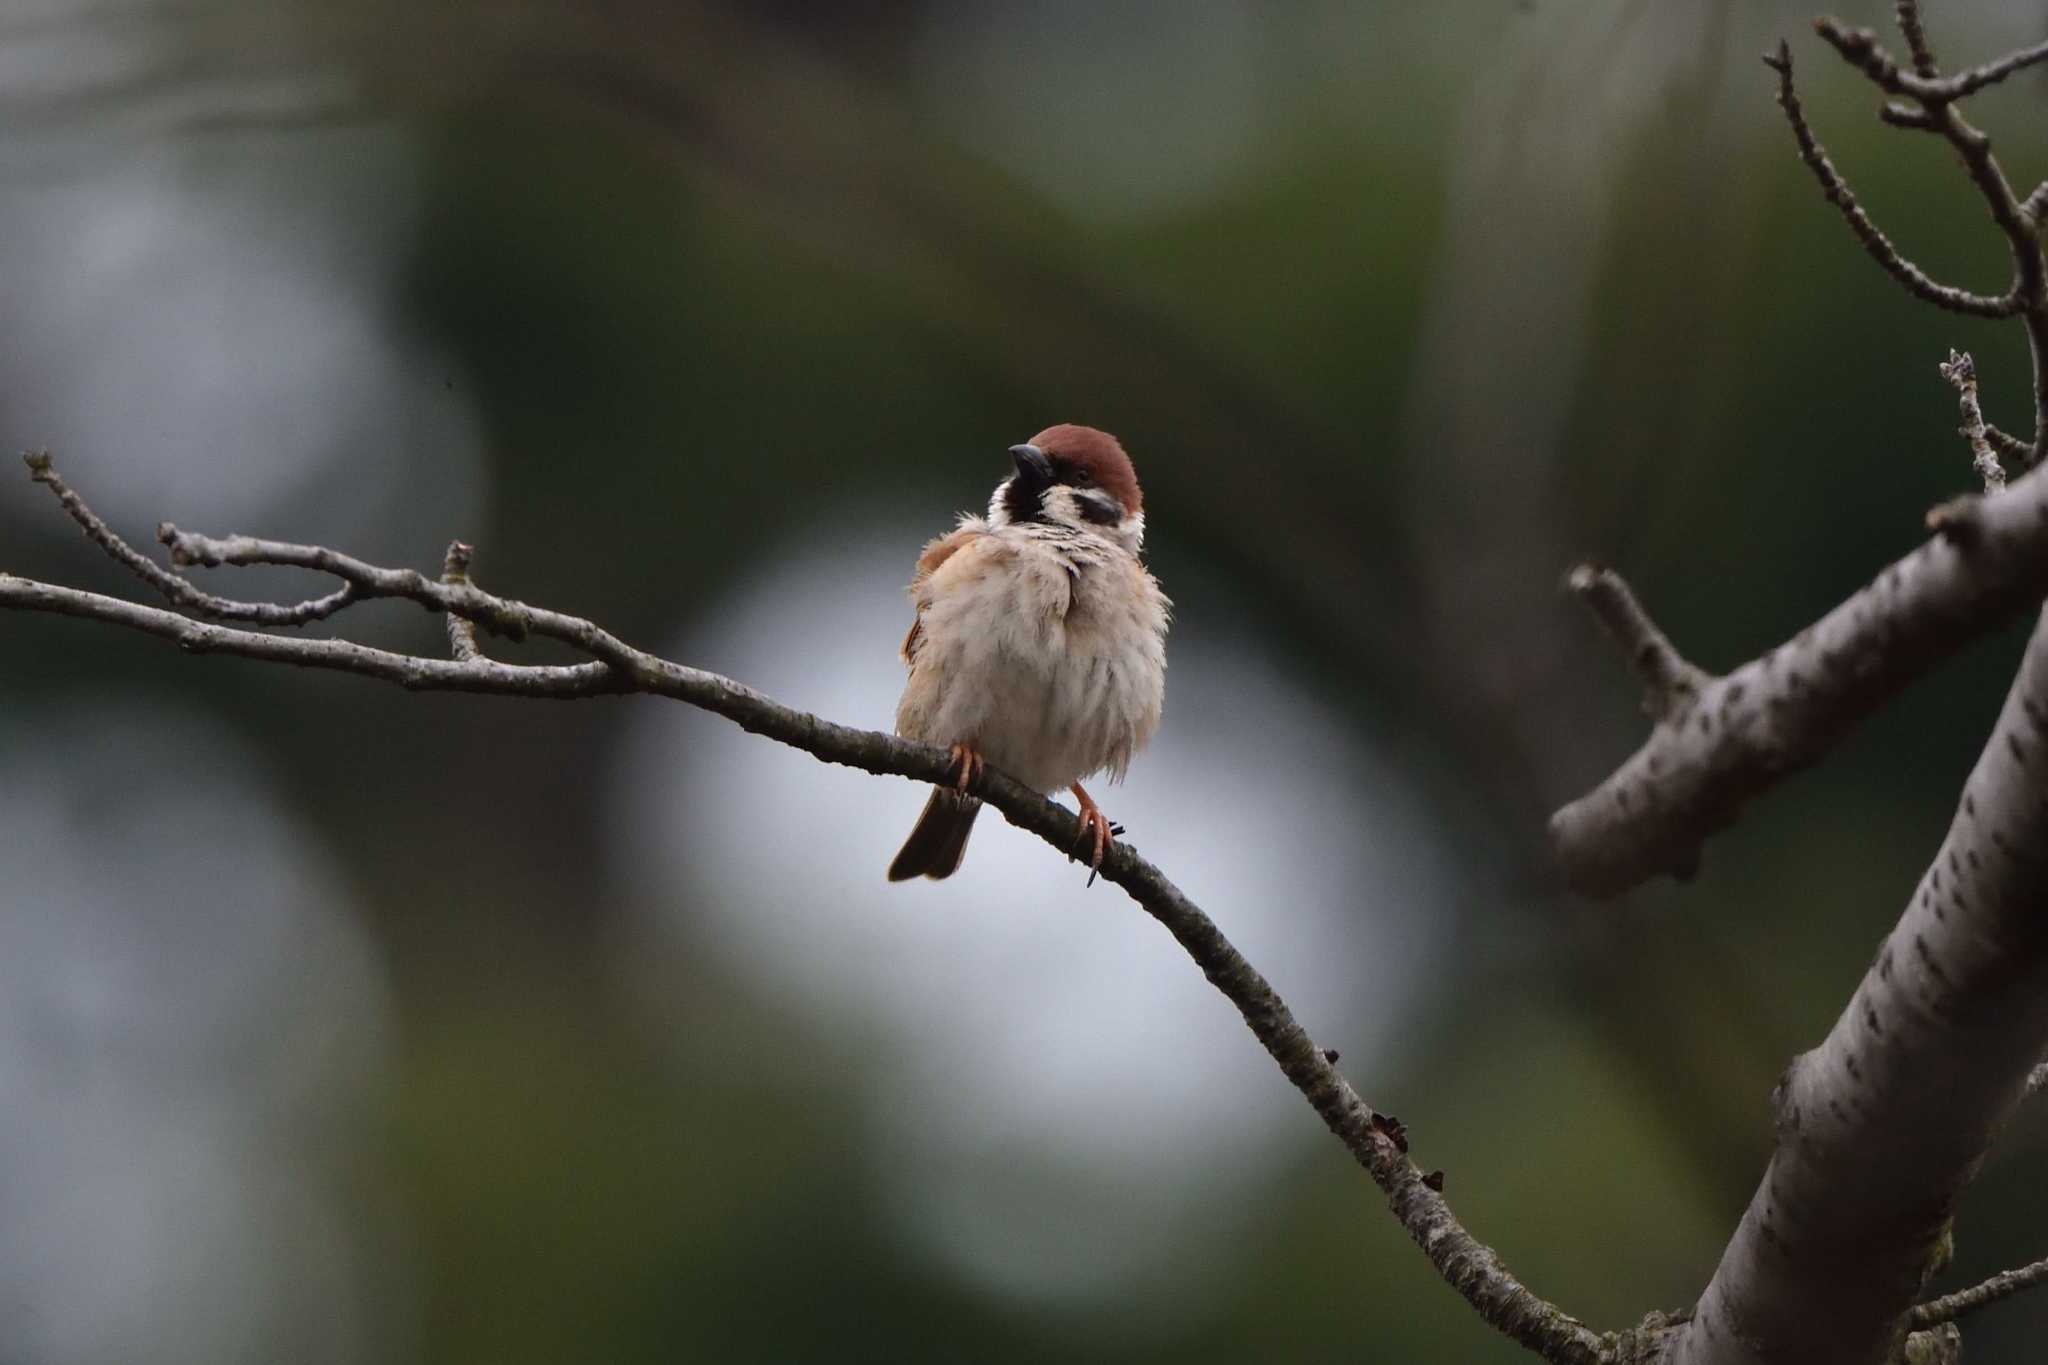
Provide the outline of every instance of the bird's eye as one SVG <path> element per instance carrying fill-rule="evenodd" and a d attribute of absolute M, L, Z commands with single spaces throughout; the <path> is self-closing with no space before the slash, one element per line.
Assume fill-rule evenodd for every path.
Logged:
<path fill-rule="evenodd" d="M 1070 480 L 1073 485 L 1084 487 L 1092 485 L 1093 481 L 1092 471 L 1085 467 L 1077 467 L 1071 471 Z"/>

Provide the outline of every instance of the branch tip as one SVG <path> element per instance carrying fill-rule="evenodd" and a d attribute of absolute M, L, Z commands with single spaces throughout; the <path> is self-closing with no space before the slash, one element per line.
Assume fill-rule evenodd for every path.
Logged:
<path fill-rule="evenodd" d="M 2048 1282 L 2048 1258 L 2028 1265 L 1999 1273 L 1972 1287 L 1914 1306 L 1908 1318 L 1909 1329 L 1922 1330 L 1946 1323 L 1986 1306 Z"/>
<path fill-rule="evenodd" d="M 1939 75 L 1935 56 L 1920 19 L 1918 0 L 1895 0 L 1895 19 L 1912 57 L 1915 74 L 1927 79 L 1933 79 Z"/>
<path fill-rule="evenodd" d="M 451 656 L 459 662 L 470 662 L 482 657 L 474 622 L 451 610 L 443 614 Z M 458 539 L 451 541 L 445 553 L 441 582 L 453 586 L 472 586 L 468 571 L 474 555 L 474 546 Z"/>
<path fill-rule="evenodd" d="M 33 480 L 40 482 L 47 482 L 46 476 L 52 472 L 53 456 L 47 448 L 23 452 L 23 460 Z"/>
<path fill-rule="evenodd" d="M 2006 485 L 2006 476 L 1988 432 L 1979 402 L 1977 378 L 1971 354 L 1950 349 L 1948 361 L 1938 364 L 1938 373 L 1958 391 L 1960 412 L 1963 424 L 1957 431 L 1967 439 L 1973 453 L 1973 467 L 1982 480 L 1986 495 L 2002 491 Z"/>
<path fill-rule="evenodd" d="M 1647 614 L 1624 579 L 1612 570 L 1587 561 L 1575 567 L 1567 576 L 1566 585 L 1590 609 L 1622 651 L 1645 688 L 1644 708 L 1655 720 L 1668 721 L 1687 711 L 1708 676 L 1685 660 Z"/>

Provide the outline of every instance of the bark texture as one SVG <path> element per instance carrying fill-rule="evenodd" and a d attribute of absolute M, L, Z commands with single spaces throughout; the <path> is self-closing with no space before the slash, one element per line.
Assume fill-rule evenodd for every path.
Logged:
<path fill-rule="evenodd" d="M 1844 1012 L 1821 1046 L 1795 1060 L 1774 1096 L 1779 1141 L 1774 1157 L 1691 1322 L 1673 1344 L 1673 1365 L 1876 1365 L 1893 1357 L 1956 1201 L 2000 1126 L 2023 1096 L 2031 1067 L 2048 1043 L 2048 918 L 2042 898 L 2048 845 L 2048 616 L 2044 616 L 1939 852 Z"/>
<path fill-rule="evenodd" d="M 1706 680 L 1664 713 L 1642 747 L 1594 790 L 1554 813 L 1550 839 L 1571 887 L 1590 896 L 1612 896 L 1662 872 L 1688 878 L 1697 868 L 1704 840 L 1733 821 L 1743 805 L 1791 771 L 1807 766 L 1877 706 L 1973 638 L 2048 594 L 2048 478 L 2037 469 L 1992 498 L 1959 500 L 1929 515 L 1939 532 L 1797 637 L 1726 675 Z"/>

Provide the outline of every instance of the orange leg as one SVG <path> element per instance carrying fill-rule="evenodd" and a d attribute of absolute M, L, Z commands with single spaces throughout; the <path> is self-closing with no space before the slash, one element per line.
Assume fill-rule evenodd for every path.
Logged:
<path fill-rule="evenodd" d="M 959 767 L 959 774 L 954 784 L 955 790 L 966 793 L 971 783 L 980 779 L 985 768 L 985 761 L 979 751 L 967 744 L 955 744 L 950 747 L 952 761 Z"/>
<path fill-rule="evenodd" d="M 1092 886 L 1113 835 L 1122 833 L 1121 827 L 1112 825 L 1108 818 L 1079 784 L 1075 783 L 1069 788 L 1079 804 L 1080 831 L 1077 837 L 1075 849 L 1070 851 L 1070 861 L 1077 857 L 1082 842 L 1091 842 L 1092 854 L 1089 860 L 1091 872 L 1088 884 Z"/>

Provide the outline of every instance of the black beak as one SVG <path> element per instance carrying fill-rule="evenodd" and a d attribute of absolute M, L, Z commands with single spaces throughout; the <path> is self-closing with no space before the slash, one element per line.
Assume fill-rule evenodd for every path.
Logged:
<path fill-rule="evenodd" d="M 1012 446 L 1009 452 L 1013 457 L 1020 480 L 1026 484 L 1038 487 L 1050 486 L 1054 481 L 1053 471 L 1049 460 L 1042 450 L 1029 443 Z"/>

